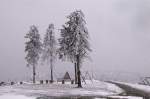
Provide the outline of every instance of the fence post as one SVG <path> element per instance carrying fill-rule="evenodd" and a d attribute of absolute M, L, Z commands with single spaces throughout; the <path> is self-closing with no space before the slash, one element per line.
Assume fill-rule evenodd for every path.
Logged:
<path fill-rule="evenodd" d="M 71 84 L 74 84 L 74 80 L 71 80 Z"/>
<path fill-rule="evenodd" d="M 65 84 L 65 82 L 66 81 L 62 80 L 62 84 Z"/>
<path fill-rule="evenodd" d="M 46 84 L 48 84 L 48 80 L 46 80 Z"/>
<path fill-rule="evenodd" d="M 22 82 L 20 82 L 20 85 L 24 83 Z"/>
<path fill-rule="evenodd" d="M 43 84 L 43 80 L 40 80 L 40 84 Z"/>

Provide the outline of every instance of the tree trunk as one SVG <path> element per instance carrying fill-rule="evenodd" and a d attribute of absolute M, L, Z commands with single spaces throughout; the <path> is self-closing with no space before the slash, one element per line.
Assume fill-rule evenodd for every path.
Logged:
<path fill-rule="evenodd" d="M 36 74 L 35 65 L 33 65 L 33 83 L 36 83 L 35 78 Z"/>
<path fill-rule="evenodd" d="M 79 84 L 77 82 L 77 66 L 76 65 L 78 64 L 74 63 L 75 75 L 75 84 Z"/>
<path fill-rule="evenodd" d="M 53 63 L 51 62 L 53 62 L 51 58 L 50 63 L 51 75 L 51 82 L 53 82 Z"/>
<path fill-rule="evenodd" d="M 81 83 L 81 79 L 80 74 L 81 76 L 80 67 L 80 59 L 78 54 L 77 57 L 77 72 L 78 84 L 78 88 L 81 88 L 82 87 Z"/>

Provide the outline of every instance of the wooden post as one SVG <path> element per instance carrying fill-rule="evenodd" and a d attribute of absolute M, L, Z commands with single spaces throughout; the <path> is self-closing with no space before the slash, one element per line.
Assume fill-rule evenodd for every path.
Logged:
<path fill-rule="evenodd" d="M 20 82 L 20 85 L 24 83 L 22 82 Z"/>
<path fill-rule="evenodd" d="M 74 80 L 71 80 L 71 84 L 74 84 Z"/>
<path fill-rule="evenodd" d="M 62 84 L 65 84 L 65 82 L 66 81 L 62 80 Z"/>
<path fill-rule="evenodd" d="M 48 84 L 48 80 L 46 80 L 46 84 Z"/>
<path fill-rule="evenodd" d="M 40 84 L 43 84 L 43 80 L 40 80 Z"/>

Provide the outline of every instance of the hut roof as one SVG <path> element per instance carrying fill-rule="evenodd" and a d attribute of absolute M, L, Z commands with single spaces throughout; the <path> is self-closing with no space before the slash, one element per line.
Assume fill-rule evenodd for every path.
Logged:
<path fill-rule="evenodd" d="M 71 78 L 68 72 L 66 72 L 63 78 L 64 79 L 71 79 Z"/>

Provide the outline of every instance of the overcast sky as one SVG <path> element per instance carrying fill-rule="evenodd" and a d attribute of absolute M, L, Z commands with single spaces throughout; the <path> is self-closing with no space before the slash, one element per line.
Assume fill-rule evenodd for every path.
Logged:
<path fill-rule="evenodd" d="M 80 9 L 84 12 L 86 21 L 90 36 L 90 42 L 92 50 L 91 57 L 92 61 L 86 60 L 82 67 L 83 71 L 89 70 L 94 72 L 99 75 L 103 73 L 110 72 L 127 72 L 144 74 L 150 75 L 150 0 L 0 0 L 0 79 L 2 80 L 30 78 L 29 74 L 31 73 L 31 69 L 26 67 L 26 61 L 24 60 L 25 54 L 24 50 L 25 44 L 25 40 L 24 35 L 29 31 L 29 27 L 34 24 L 37 26 L 43 39 L 43 34 L 45 34 L 46 29 L 50 23 L 54 23 L 55 27 L 55 31 L 58 39 L 59 33 L 58 29 L 66 22 L 66 16 L 77 9 Z M 55 70 L 57 76 L 66 71 L 73 71 L 73 64 L 69 63 L 63 63 L 60 61 L 56 61 Z M 43 77 L 48 77 L 49 66 L 43 66 L 40 64 L 38 72 L 38 76 Z"/>

